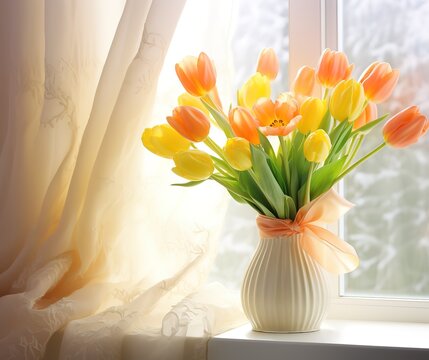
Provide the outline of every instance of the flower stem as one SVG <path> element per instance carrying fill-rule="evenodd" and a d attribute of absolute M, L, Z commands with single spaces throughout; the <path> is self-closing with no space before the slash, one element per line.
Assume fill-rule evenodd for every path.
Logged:
<path fill-rule="evenodd" d="M 207 137 L 204 141 L 205 144 L 213 151 L 224 160 L 225 160 L 223 152 L 221 148 L 209 137 Z"/>
<path fill-rule="evenodd" d="M 205 144 L 214 152 L 224 161 L 226 166 L 229 171 L 231 176 L 236 176 L 237 172 L 231 167 L 225 157 L 222 149 L 209 137 L 207 137 L 204 141 Z"/>
<path fill-rule="evenodd" d="M 354 163 L 340 174 L 336 179 L 334 183 L 338 182 L 340 180 L 349 173 L 366 160 L 373 155 L 382 149 L 387 144 L 384 142 L 382 143 L 370 152 Z"/>
<path fill-rule="evenodd" d="M 307 180 L 305 190 L 304 205 L 305 205 L 310 202 L 310 197 L 311 185 L 312 175 L 316 164 L 313 162 L 310 163 L 310 165 Z"/>
<path fill-rule="evenodd" d="M 344 166 L 347 167 L 353 159 L 361 146 L 362 142 L 363 142 L 364 136 L 362 135 L 358 135 L 358 136 L 353 138 L 352 142 L 351 151 L 348 155 L 348 158 Z M 356 138 L 357 140 L 357 144 L 355 144 L 356 142 Z"/>
<path fill-rule="evenodd" d="M 323 98 L 324 101 L 328 96 L 329 92 L 329 88 L 325 88 Z"/>
<path fill-rule="evenodd" d="M 286 188 L 286 192 L 289 188 L 290 190 L 290 171 L 288 158 L 287 147 L 285 140 L 283 136 L 279 136 L 280 145 L 282 150 L 282 160 L 285 172 Z"/>

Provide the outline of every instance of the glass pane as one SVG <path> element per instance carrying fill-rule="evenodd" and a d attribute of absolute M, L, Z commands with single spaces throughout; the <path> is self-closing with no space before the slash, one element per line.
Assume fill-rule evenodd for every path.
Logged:
<path fill-rule="evenodd" d="M 282 0 L 236 0 L 234 14 L 231 23 L 231 41 L 230 46 L 233 57 L 232 62 L 234 66 L 232 89 L 233 94 L 256 70 L 256 64 L 260 50 L 265 47 L 272 47 L 276 52 L 280 61 L 280 72 L 277 78 L 272 84 L 272 97 L 276 97 L 281 92 L 287 90 L 288 78 L 288 70 L 287 66 L 289 54 L 288 27 L 288 1 Z M 256 212 L 243 204 L 239 204 L 234 201 L 230 200 L 222 232 L 219 237 L 219 246 L 215 263 L 209 280 L 218 280 L 228 287 L 234 290 L 240 289 L 245 270 L 255 249 L 259 238 L 257 233 L 256 222 Z"/>
<path fill-rule="evenodd" d="M 348 213 L 345 219 L 344 238 L 356 248 L 361 260 L 361 267 L 345 277 L 344 295 L 384 296 L 404 298 L 429 298 L 429 138 L 424 140 L 406 150 L 384 149 L 348 177 L 344 185 L 346 198 L 355 203 L 356 207 Z M 379 114 L 387 112 L 393 114 L 412 104 L 419 105 L 423 113 L 429 114 L 429 34 L 427 22 L 429 15 L 429 2 L 424 0 L 393 1 L 387 0 L 343 0 L 343 49 L 356 67 L 355 74 L 359 75 L 374 60 L 384 60 L 401 71 L 399 83 L 391 98 L 379 108 Z M 362 152 L 366 153 L 380 143 L 381 138 L 380 131 L 375 130 L 373 135 L 368 138 Z"/>

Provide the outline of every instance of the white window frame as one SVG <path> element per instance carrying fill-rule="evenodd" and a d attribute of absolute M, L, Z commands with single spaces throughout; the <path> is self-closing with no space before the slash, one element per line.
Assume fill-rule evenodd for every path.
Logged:
<path fill-rule="evenodd" d="M 342 49 L 342 16 L 342 0 L 289 0 L 289 78 L 292 82 L 298 69 L 304 64 L 315 67 L 322 50 L 327 47 L 334 49 Z M 341 291 L 343 284 L 340 277 L 332 276 L 331 287 L 332 292 L 331 307 L 327 318 L 335 319 L 412 322 L 429 323 L 429 301 L 416 299 L 372 298 L 353 296 L 342 296 Z M 340 235 L 344 230 L 344 224 L 342 219 L 336 226 L 329 228 Z M 337 190 L 342 191 L 342 183 Z"/>

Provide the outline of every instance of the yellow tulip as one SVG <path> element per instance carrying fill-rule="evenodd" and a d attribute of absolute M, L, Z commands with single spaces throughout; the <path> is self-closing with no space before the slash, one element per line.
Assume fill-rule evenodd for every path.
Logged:
<path fill-rule="evenodd" d="M 211 115 L 207 109 L 201 101 L 200 98 L 194 96 L 189 94 L 190 93 L 182 93 L 178 98 L 178 105 L 183 106 L 191 106 L 200 110 L 206 114 L 207 116 Z"/>
<path fill-rule="evenodd" d="M 323 129 L 318 129 L 310 134 L 307 138 L 304 143 L 304 154 L 306 159 L 310 162 L 319 163 L 325 161 L 328 156 L 332 146 L 330 139 L 327 133 Z"/>
<path fill-rule="evenodd" d="M 177 153 L 188 150 L 191 144 L 192 143 L 183 137 L 168 124 L 161 124 L 163 125 L 158 125 L 151 128 L 146 128 L 142 135 L 142 142 L 145 147 L 152 152 L 157 155 L 163 157 L 171 159 Z"/>
<path fill-rule="evenodd" d="M 326 112 L 326 103 L 318 98 L 308 97 L 302 104 L 300 108 L 300 114 L 302 117 L 300 121 L 298 122 L 297 127 L 300 132 L 304 134 L 314 131 L 318 129 Z"/>
<path fill-rule="evenodd" d="M 269 98 L 271 93 L 270 81 L 268 77 L 260 73 L 256 73 L 251 77 L 247 81 L 241 88 L 238 93 L 239 105 L 247 108 L 252 111 L 253 106 L 259 98 Z"/>
<path fill-rule="evenodd" d="M 244 171 L 250 169 L 252 166 L 250 144 L 246 139 L 238 137 L 228 139 L 226 144 L 223 150 L 225 157 L 233 169 L 240 171 Z"/>
<path fill-rule="evenodd" d="M 355 120 L 362 112 L 365 99 L 364 90 L 362 84 L 352 78 L 348 80 L 343 80 L 337 84 L 332 93 L 330 100 L 330 111 L 332 115 L 336 120 L 343 121 L 346 119 L 351 122 Z"/>
<path fill-rule="evenodd" d="M 214 170 L 214 166 L 213 161 L 210 156 L 206 153 L 202 151 L 198 150 L 186 150 L 188 151 L 181 152 L 174 155 L 173 159 L 176 167 L 171 170 L 178 175 L 189 180 L 194 181 L 204 180 L 210 177 Z"/>

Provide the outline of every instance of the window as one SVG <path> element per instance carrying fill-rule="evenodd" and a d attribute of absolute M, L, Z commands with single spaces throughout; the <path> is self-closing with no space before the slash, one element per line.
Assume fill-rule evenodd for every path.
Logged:
<path fill-rule="evenodd" d="M 337 227 L 344 239 L 354 245 L 361 259 L 361 267 L 339 280 L 333 277 L 334 297 L 329 317 L 406 321 L 429 321 L 429 197 L 423 195 L 429 186 L 427 156 L 429 144 L 428 139 L 408 150 L 382 152 L 352 174 L 340 187 L 346 198 L 358 205 L 345 216 L 345 220 Z M 236 26 L 232 46 L 237 53 L 235 64 L 239 69 L 236 88 L 254 71 L 258 49 L 270 45 L 280 52 L 283 73 L 288 65 L 289 81 L 302 64 L 316 66 L 321 51 L 326 47 L 344 50 L 355 67 L 354 77 L 374 60 L 385 60 L 401 70 L 400 83 L 393 96 L 379 112 L 394 113 L 413 103 L 419 105 L 424 113 L 429 113 L 429 101 L 425 98 L 429 92 L 429 35 L 421 30 L 429 12 L 429 3 L 421 0 L 403 2 L 359 0 L 300 0 L 261 2 L 247 2 L 240 0 L 238 4 L 241 20 Z M 231 201 L 212 278 L 220 280 L 230 287 L 238 290 L 246 267 L 258 241 L 254 211 Z M 260 29 L 257 33 L 239 31 L 243 27 Z M 286 89 L 287 77 L 276 83 Z M 366 139 L 367 147 L 375 146 L 374 139 Z M 263 31 L 267 27 L 277 26 L 277 31 Z M 274 6 L 281 6 L 282 11 L 273 11 Z M 266 12 L 256 12 L 262 9 L 271 8 Z M 282 35 L 285 43 L 277 42 Z M 246 22 L 253 26 L 247 27 Z"/>
<path fill-rule="evenodd" d="M 424 195 L 427 187 L 428 167 L 427 151 L 429 144 L 426 139 L 408 150 L 381 152 L 348 176 L 340 187 L 346 198 L 358 205 L 343 218 L 339 228 L 342 237 L 356 248 L 361 260 L 360 266 L 355 271 L 340 278 L 339 286 L 334 286 L 337 294 L 331 314 L 331 317 L 425 322 L 429 320 L 429 234 L 428 230 L 429 198 Z M 426 114 L 429 110 L 429 103 L 425 97 L 429 90 L 429 36 L 424 32 L 417 30 L 423 28 L 425 19 L 429 13 L 429 3 L 422 1 L 394 2 L 390 1 L 328 1 L 326 3 L 326 16 L 336 17 L 336 26 L 326 32 L 328 39 L 337 40 L 338 48 L 345 51 L 355 66 L 355 74 L 359 74 L 372 62 L 378 60 L 387 61 L 395 68 L 400 68 L 401 74 L 399 84 L 392 97 L 379 107 L 379 112 L 393 114 L 415 102 Z M 368 137 L 361 151 L 366 152 L 377 145 L 381 138 L 375 132 L 373 137 Z"/>
<path fill-rule="evenodd" d="M 429 299 L 429 197 L 424 195 L 429 187 L 429 160 L 426 155 L 429 151 L 429 141 L 420 142 L 411 148 L 400 151 L 386 151 L 378 153 L 373 159 L 366 163 L 344 181 L 344 195 L 358 206 L 349 213 L 344 222 L 344 237 L 356 248 L 362 260 L 359 268 L 344 278 L 343 293 L 348 296 L 360 296 L 406 298 L 422 298 Z M 429 15 L 429 2 L 417 0 L 403 2 L 358 0 L 360 1 L 344 1 L 340 14 L 343 18 L 342 25 L 342 47 L 355 64 L 357 73 L 361 73 L 369 62 L 383 59 L 401 71 L 399 83 L 393 95 L 386 104 L 379 105 L 379 110 L 393 114 L 415 102 L 424 112 L 429 114 L 429 34 L 418 29 L 423 29 Z M 368 139 L 363 150 L 367 152 L 378 144 L 379 138 L 374 137 Z"/>

